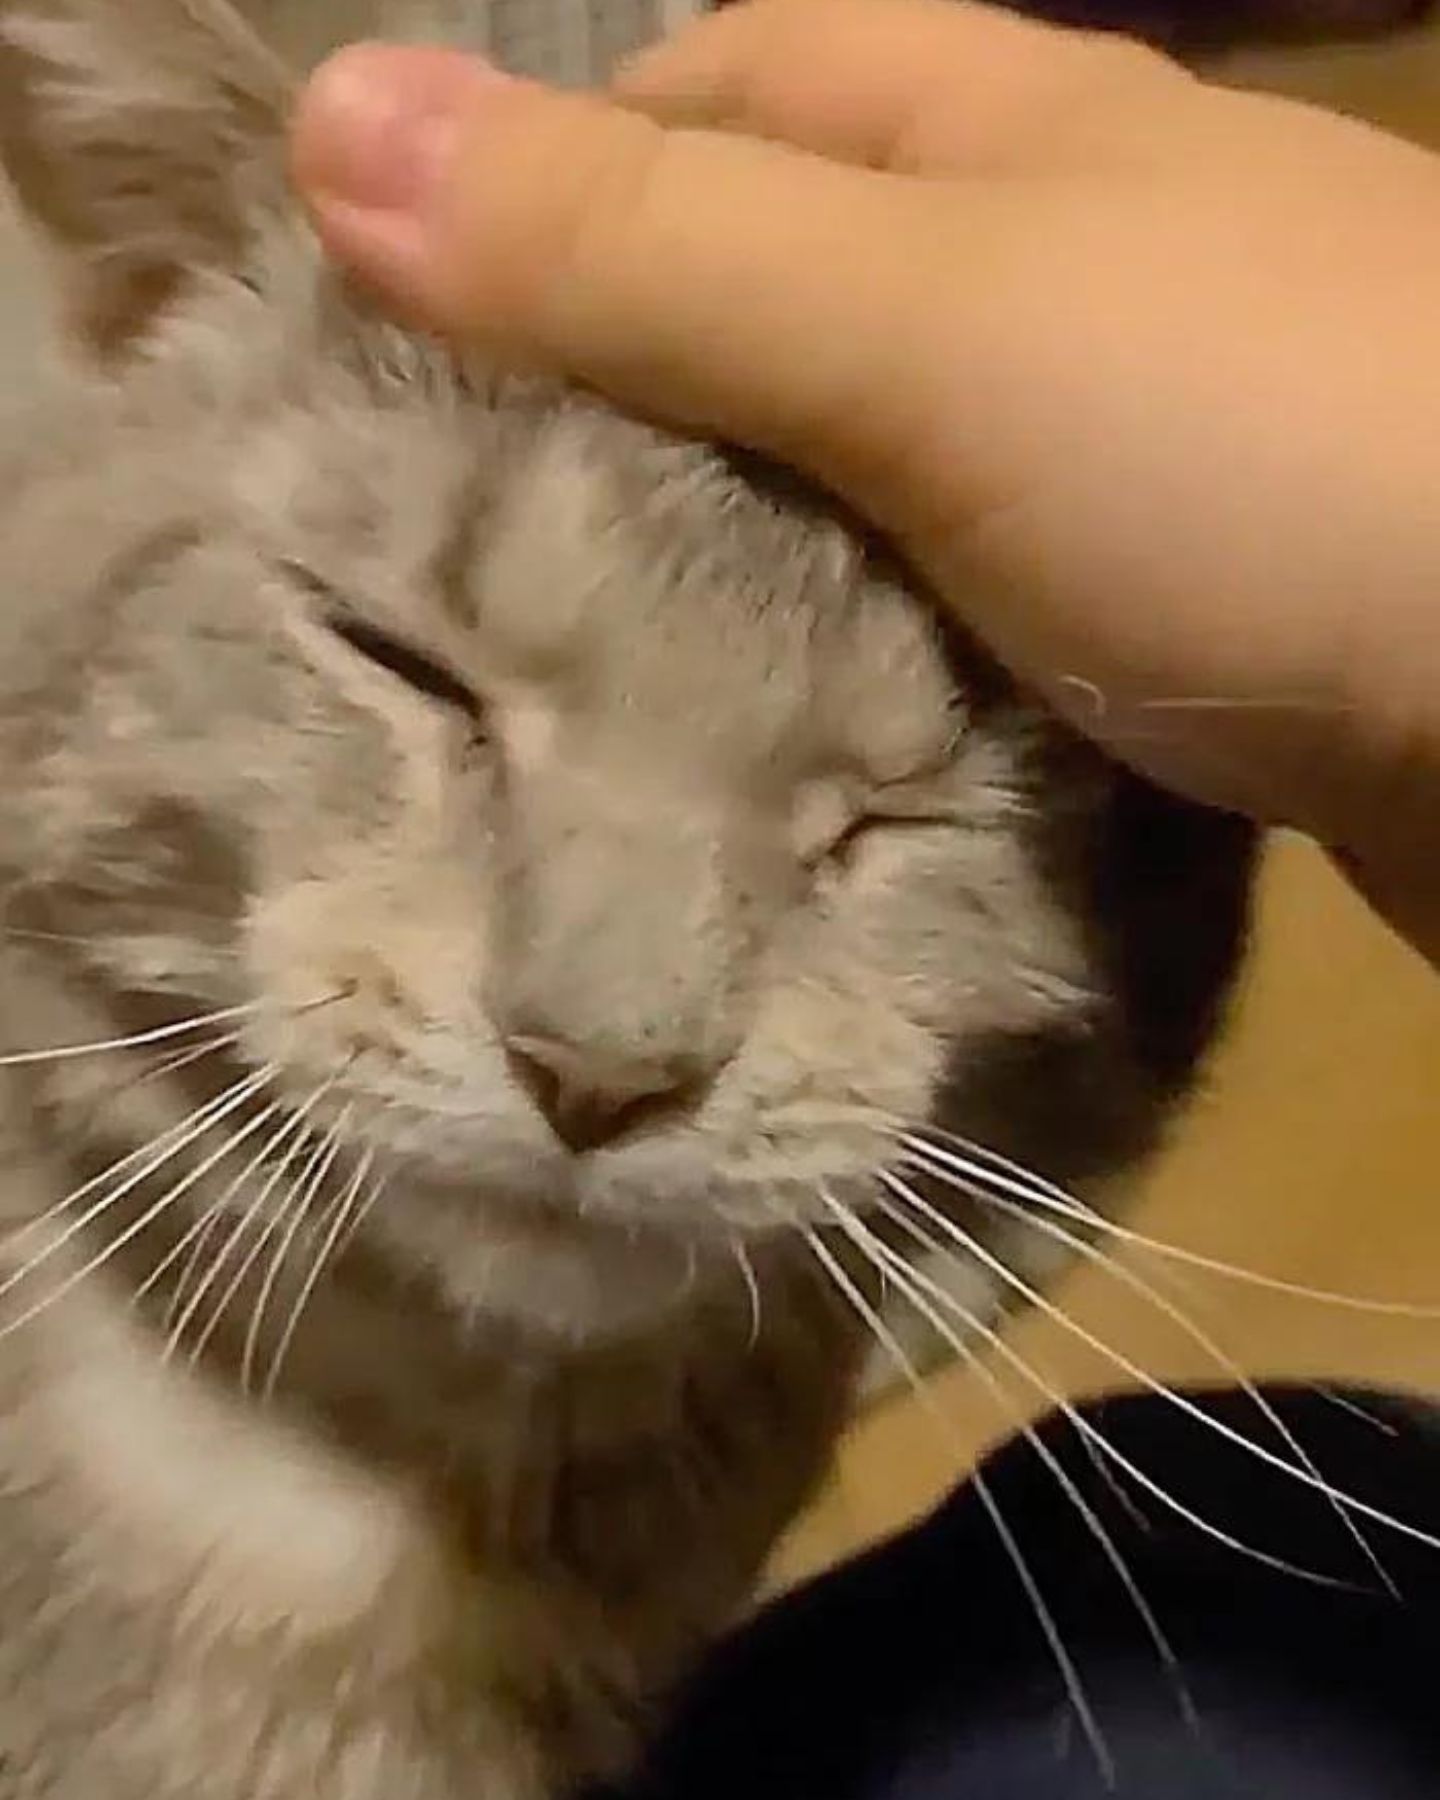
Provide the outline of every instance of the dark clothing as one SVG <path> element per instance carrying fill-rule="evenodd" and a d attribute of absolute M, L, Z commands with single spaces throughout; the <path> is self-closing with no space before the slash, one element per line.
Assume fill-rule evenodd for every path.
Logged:
<path fill-rule="evenodd" d="M 1110 1480 L 1064 1420 L 1049 1421 L 1043 1435 L 1110 1532 L 1178 1654 L 1190 1708 L 1092 1534 L 1029 1445 L 1017 1440 L 994 1458 L 983 1476 L 1026 1554 L 1084 1683 L 1115 1768 L 1108 1778 L 1065 1698 L 1054 1661 L 973 1482 L 926 1522 L 773 1606 L 715 1655 L 625 1800 L 1191 1800 L 1435 1800 L 1440 1793 L 1440 1552 L 1359 1521 L 1404 1601 L 1391 1598 L 1322 1495 L 1261 1464 L 1156 1398 L 1144 1396 L 1088 1409 L 1087 1418 L 1135 1464 L 1191 1511 L 1260 1551 L 1355 1585 L 1327 1588 L 1269 1568 L 1205 1536 L 1117 1471 Z M 1440 1536 L 1440 1412 L 1398 1399 L 1350 1393 L 1369 1421 L 1311 1389 L 1268 1394 L 1321 1472 L 1356 1497 Z M 1191 1396 L 1209 1412 L 1288 1459 L 1284 1443 L 1243 1395 Z"/>

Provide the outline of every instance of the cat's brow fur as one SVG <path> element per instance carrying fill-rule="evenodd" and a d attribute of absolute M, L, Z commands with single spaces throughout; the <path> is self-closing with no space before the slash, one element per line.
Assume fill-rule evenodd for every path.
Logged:
<path fill-rule="evenodd" d="M 743 1600 L 773 1541 L 820 1475 L 858 1378 L 859 1334 L 817 1275 L 795 1224 L 824 1220 L 820 1183 L 861 1206 L 901 1124 L 945 1123 L 1074 1182 L 1107 1185 L 1149 1148 L 1210 1035 L 1243 925 L 1249 833 L 1124 777 L 1015 695 L 846 521 L 761 468 L 618 417 L 587 400 L 496 376 L 381 324 L 324 269 L 282 183 L 284 75 L 231 12 L 206 0 L 2 0 L 0 133 L 17 187 L 55 247 L 73 365 L 9 451 L 0 506 L 1 1050 L 107 1040 L 225 1008 L 236 1040 L 156 1073 L 195 1037 L 3 1071 L 0 1284 L 0 1800 L 540 1800 L 629 1754 L 648 1706 Z M 607 1147 L 571 1156 L 537 1109 L 513 1046 L 543 1044 L 588 1092 L 670 1096 Z M 262 1094 L 166 1162 L 80 1226 L 62 1198 L 253 1071 L 274 1065 Z M 312 1160 L 317 1213 L 286 1234 L 298 1163 L 242 1228 L 275 1154 L 247 1181 L 224 1139 L 276 1101 Z M 276 1355 L 327 1205 L 373 1169 L 385 1184 Z M 379 631 L 438 672 L 429 697 L 362 652 Z M 237 1227 L 270 1246 L 226 1297 Z M 997 1248 L 1034 1274 L 1040 1249 L 991 1226 Z M 223 1198 L 192 1271 L 178 1251 Z"/>

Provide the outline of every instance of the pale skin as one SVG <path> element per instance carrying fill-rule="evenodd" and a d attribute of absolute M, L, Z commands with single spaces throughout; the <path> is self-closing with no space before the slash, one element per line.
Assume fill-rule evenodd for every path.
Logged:
<path fill-rule="evenodd" d="M 630 65 L 609 95 L 560 95 L 448 52 L 356 45 L 320 69 L 300 103 L 294 166 L 325 244 L 412 320 L 585 382 L 635 409 L 779 455 L 836 489 L 897 541 L 939 594 L 1075 723 L 1149 774 L 1202 798 L 1300 828 L 1335 850 L 1376 905 L 1431 958 L 1440 961 L 1440 158 L 1336 115 L 1212 87 L 1133 45 L 1036 25 L 962 0 L 764 0 L 700 21 Z"/>

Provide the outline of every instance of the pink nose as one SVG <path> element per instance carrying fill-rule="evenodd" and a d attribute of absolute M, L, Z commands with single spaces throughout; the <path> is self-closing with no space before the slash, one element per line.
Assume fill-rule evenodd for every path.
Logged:
<path fill-rule="evenodd" d="M 505 1047 L 510 1071 L 562 1142 L 576 1154 L 602 1147 L 643 1126 L 684 1110 L 696 1097 L 700 1088 L 694 1070 L 656 1063 L 626 1063 L 588 1053 L 585 1048 L 553 1036 L 521 1033 L 507 1037 Z"/>

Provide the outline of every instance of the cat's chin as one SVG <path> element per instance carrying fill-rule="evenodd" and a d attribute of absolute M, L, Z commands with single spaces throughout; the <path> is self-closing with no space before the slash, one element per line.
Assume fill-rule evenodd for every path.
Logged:
<path fill-rule="evenodd" d="M 709 1271 L 714 1253 L 657 1231 L 633 1234 L 617 1227 L 578 1224 L 570 1230 L 484 1230 L 446 1263 L 440 1277 L 448 1297 L 475 1321 L 487 1318 L 578 1345 L 628 1335 L 672 1314 L 692 1301 Z"/>
<path fill-rule="evenodd" d="M 504 1184 L 416 1183 L 402 1210 L 379 1209 L 371 1230 L 382 1237 L 388 1254 L 420 1268 L 470 1330 L 489 1324 L 525 1330 L 575 1345 L 627 1335 L 661 1320 L 693 1301 L 715 1272 L 732 1267 L 723 1235 L 693 1233 L 588 1215 L 574 1184 L 548 1178 L 543 1193 L 520 1192 Z"/>
<path fill-rule="evenodd" d="M 577 1343 L 634 1333 L 702 1300 L 712 1286 L 735 1282 L 737 1244 L 757 1244 L 830 1219 L 819 1195 L 822 1184 L 842 1193 L 875 1179 L 862 1144 L 845 1157 L 813 1151 L 814 1169 L 799 1155 L 777 1158 L 775 1168 L 718 1167 L 695 1137 L 681 1132 L 580 1157 L 522 1136 L 492 1133 L 481 1158 L 464 1174 L 422 1156 L 392 1182 L 368 1229 L 386 1239 L 390 1256 L 420 1270 L 469 1326 L 519 1326 Z"/>

